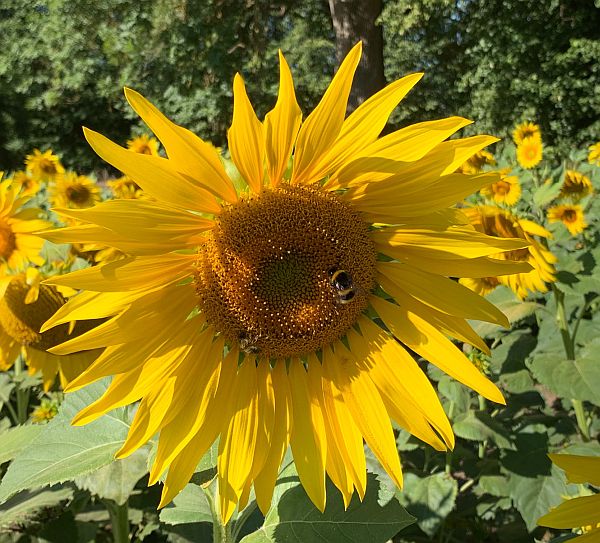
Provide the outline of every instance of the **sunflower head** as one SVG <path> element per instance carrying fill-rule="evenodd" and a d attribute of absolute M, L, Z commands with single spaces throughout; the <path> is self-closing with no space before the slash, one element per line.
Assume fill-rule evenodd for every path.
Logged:
<path fill-rule="evenodd" d="M 518 238 L 526 240 L 530 245 L 524 248 L 495 255 L 495 258 L 504 259 L 519 262 L 527 262 L 531 267 L 530 272 L 502 275 L 495 278 L 500 284 L 508 286 L 522 299 L 526 297 L 529 292 L 544 292 L 548 290 L 546 283 L 556 281 L 554 265 L 556 257 L 549 251 L 533 236 L 550 237 L 550 233 L 539 225 L 528 220 L 521 219 L 507 211 L 493 206 L 478 206 L 464 210 L 471 223 L 478 231 L 502 238 Z M 462 280 L 466 286 L 483 294 L 484 290 L 495 282 L 493 277 L 483 280 Z"/>
<path fill-rule="evenodd" d="M 207 319 L 233 343 L 240 342 L 242 349 L 250 340 L 253 350 L 268 359 L 308 355 L 339 339 L 357 319 L 367 305 L 368 296 L 374 284 L 376 252 L 365 223 L 357 213 L 334 196 L 315 188 L 291 187 L 286 185 L 275 189 L 265 189 L 258 195 L 243 197 L 239 202 L 226 207 L 200 250 L 196 275 L 196 292 Z"/>
<path fill-rule="evenodd" d="M 122 176 L 122 177 L 109 181 L 107 184 L 112 191 L 115 199 L 134 199 L 142 197 L 143 192 L 139 186 L 132 179 L 127 176 Z"/>
<path fill-rule="evenodd" d="M 490 166 L 494 166 L 496 163 L 494 156 L 489 152 L 485 150 L 480 150 L 463 163 L 457 170 L 458 172 L 466 174 L 476 174 L 481 172 L 486 165 Z"/>
<path fill-rule="evenodd" d="M 588 157 L 588 162 L 593 165 L 600 166 L 600 142 L 590 145 L 588 149 L 589 150 Z"/>
<path fill-rule="evenodd" d="M 497 204 L 504 204 L 508 206 L 513 206 L 519 201 L 521 194 L 521 188 L 518 177 L 505 174 L 509 172 L 504 172 L 501 179 L 481 189 L 481 194 L 486 198 L 493 201 Z"/>
<path fill-rule="evenodd" d="M 541 133 L 539 125 L 535 124 L 531 122 L 524 122 L 516 127 L 512 134 L 515 145 L 521 145 L 526 138 L 534 137 L 541 138 Z"/>
<path fill-rule="evenodd" d="M 53 154 L 52 150 L 48 150 L 42 153 L 38 149 L 34 149 L 32 154 L 26 156 L 25 164 L 27 172 L 30 172 L 33 178 L 40 181 L 51 181 L 65 172 L 64 167 L 62 165 L 58 156 Z"/>
<path fill-rule="evenodd" d="M 562 222 L 567 228 L 572 235 L 576 235 L 582 232 L 587 226 L 584 215 L 583 208 L 579 205 L 566 204 L 552 207 L 547 210 L 547 217 L 550 222 Z"/>
<path fill-rule="evenodd" d="M 522 168 L 529 169 L 533 168 L 536 166 L 542 161 L 543 149 L 542 141 L 538 134 L 524 138 L 517 146 L 517 159 Z"/>
<path fill-rule="evenodd" d="M 78 209 L 91 207 L 100 201 L 100 189 L 93 180 L 86 176 L 78 174 L 74 172 L 68 172 L 56 179 L 54 183 L 50 186 L 49 195 L 52 207 L 73 208 Z"/>
<path fill-rule="evenodd" d="M 564 180 L 559 197 L 571 199 L 573 201 L 578 201 L 587 196 L 593 193 L 594 189 L 591 181 L 588 177 L 577 171 L 573 170 L 566 170 Z"/>
<path fill-rule="evenodd" d="M 145 134 L 140 135 L 127 141 L 127 146 L 131 151 L 142 154 L 158 156 L 159 142 L 154 138 Z"/>
<path fill-rule="evenodd" d="M 7 180 L 11 182 L 17 186 L 20 196 L 28 196 L 35 195 L 39 191 L 40 187 L 40 183 L 39 179 L 34 178 L 29 172 L 20 170 L 13 173 L 11 178 Z"/>
<path fill-rule="evenodd" d="M 58 412 L 58 407 L 57 403 L 52 401 L 48 399 L 43 399 L 38 407 L 35 408 L 31 415 L 32 422 L 36 424 L 44 424 L 48 422 L 54 418 Z"/>
<path fill-rule="evenodd" d="M 492 292 L 497 287 L 501 284 L 497 277 L 489 276 L 491 277 L 471 278 L 460 278 L 460 283 L 482 296 L 486 296 Z"/>

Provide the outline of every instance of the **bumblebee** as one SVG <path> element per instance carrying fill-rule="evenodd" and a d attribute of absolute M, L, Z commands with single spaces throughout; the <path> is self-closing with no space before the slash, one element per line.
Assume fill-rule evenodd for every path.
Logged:
<path fill-rule="evenodd" d="M 250 334 L 250 333 L 245 331 L 241 331 L 238 336 L 239 344 L 240 348 L 244 353 L 249 354 L 257 354 L 260 352 L 260 348 L 255 344 L 258 340 L 258 336 Z"/>
<path fill-rule="evenodd" d="M 342 304 L 348 304 L 356 297 L 357 290 L 353 283 L 352 276 L 349 271 L 333 268 L 328 271 L 329 281 L 332 288 L 337 303 Z"/>

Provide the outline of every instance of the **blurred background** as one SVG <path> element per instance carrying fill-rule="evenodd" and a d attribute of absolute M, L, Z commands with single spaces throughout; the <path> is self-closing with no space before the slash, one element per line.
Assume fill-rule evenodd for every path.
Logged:
<path fill-rule="evenodd" d="M 99 160 L 89 149 L 82 136 L 81 125 L 89 126 L 120 142 L 145 130 L 123 98 L 122 87 L 128 85 L 143 93 L 169 116 L 219 146 L 224 145 L 232 109 L 232 79 L 237 70 L 244 76 L 252 102 L 260 117 L 274 105 L 278 81 L 277 48 L 281 48 L 292 67 L 299 101 L 305 114 L 317 103 L 342 55 L 359 39 L 364 39 L 365 55 L 355 81 L 351 107 L 392 80 L 412 71 L 425 71 L 426 76 L 392 116 L 394 126 L 456 114 L 478 121 L 472 130 L 506 137 L 517 123 L 529 119 L 541 125 L 548 151 L 562 153 L 598 138 L 600 123 L 600 0 L 574 0 L 316 0 L 0 0 L 0 165 L 7 170 L 21 168 L 24 150 L 51 148 L 63 157 L 65 166 L 87 171 L 101 166 Z"/>

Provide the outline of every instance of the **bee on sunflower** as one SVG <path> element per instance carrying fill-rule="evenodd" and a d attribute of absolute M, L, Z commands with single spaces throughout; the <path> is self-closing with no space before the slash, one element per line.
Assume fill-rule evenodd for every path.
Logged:
<path fill-rule="evenodd" d="M 530 264 L 491 257 L 507 251 L 527 250 L 530 240 L 497 238 L 473 229 L 464 213 L 452 206 L 468 195 L 497 180 L 497 175 L 455 173 L 460 164 L 498 139 L 486 135 L 447 140 L 470 121 L 457 117 L 419 123 L 379 137 L 391 112 L 423 75 L 413 73 L 387 86 L 346 117 L 347 99 L 361 52 L 360 43 L 349 52 L 317 107 L 303 121 L 287 62 L 281 53 L 278 101 L 262 122 L 257 118 L 240 75 L 235 75 L 233 121 L 227 136 L 232 160 L 247 186 L 237 191 L 214 147 L 186 129 L 171 122 L 154 105 L 133 90 L 126 89 L 127 100 L 161 141 L 168 157 L 141 154 L 121 147 L 93 130 L 84 131 L 95 152 L 137 183 L 153 200 L 111 200 L 87 209 L 63 209 L 58 212 L 83 224 L 43 233 L 52 242 L 97 242 L 132 255 L 122 260 L 52 278 L 48 282 L 83 290 L 43 325 L 43 332 L 71 320 L 107 318 L 98 328 L 51 348 L 51 352 L 64 355 L 84 349 L 106 348 L 101 356 L 66 388 L 73 391 L 107 375 L 116 375 L 104 396 L 77 414 L 74 424 L 86 424 L 116 407 L 141 400 L 120 457 L 129 455 L 159 431 L 161 436 L 149 478 L 152 485 L 166 472 L 161 507 L 171 501 L 190 479 L 202 455 L 219 437 L 218 472 L 220 512 L 224 521 L 247 503 L 253 485 L 260 510 L 268 511 L 279 467 L 290 444 L 300 480 L 312 501 L 323 511 L 326 473 L 341 492 L 346 506 L 355 492 L 364 497 L 366 480 L 363 438 L 397 485 L 402 486 L 402 473 L 390 419 L 440 451 L 454 446 L 453 431 L 432 385 L 408 351 L 414 351 L 492 401 L 504 403 L 501 393 L 448 338 L 447 334 L 489 352 L 467 321 L 472 318 L 508 325 L 507 319 L 495 306 L 450 278 L 528 273 Z"/>

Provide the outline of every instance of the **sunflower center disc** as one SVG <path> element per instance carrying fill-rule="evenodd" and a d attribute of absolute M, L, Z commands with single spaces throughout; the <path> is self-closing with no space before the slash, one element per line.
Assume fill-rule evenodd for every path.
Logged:
<path fill-rule="evenodd" d="M 69 201 L 78 204 L 82 204 L 86 202 L 90 196 L 90 192 L 87 187 L 82 185 L 74 184 L 66 188 L 66 195 Z"/>
<path fill-rule="evenodd" d="M 283 358 L 303 355 L 316 350 L 342 337 L 366 307 L 368 296 L 374 284 L 376 252 L 368 232 L 368 228 L 359 215 L 334 196 L 315 189 L 295 187 L 264 190 L 260 195 L 249 197 L 225 209 L 220 216 L 217 225 L 199 251 L 195 283 L 200 306 L 209 322 L 233 344 L 238 344 L 246 353 L 256 353 L 265 358 Z"/>

